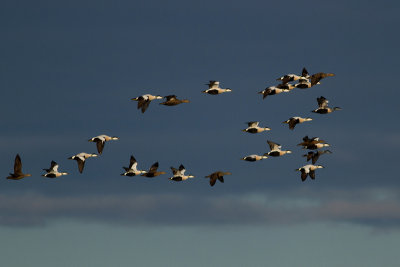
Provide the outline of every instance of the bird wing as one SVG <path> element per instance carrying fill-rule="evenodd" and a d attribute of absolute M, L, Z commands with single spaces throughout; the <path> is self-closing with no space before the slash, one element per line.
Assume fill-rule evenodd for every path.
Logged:
<path fill-rule="evenodd" d="M 307 177 L 308 173 L 303 169 L 301 171 L 301 177 L 302 181 L 305 181 Z"/>
<path fill-rule="evenodd" d="M 168 100 L 167 101 L 175 100 L 176 99 L 176 95 L 169 95 L 167 96 L 164 97 Z"/>
<path fill-rule="evenodd" d="M 249 128 L 250 127 L 256 127 L 260 124 L 258 123 L 260 122 L 254 121 L 251 122 L 247 122 Z"/>
<path fill-rule="evenodd" d="M 268 140 L 267 143 L 269 144 L 270 150 L 278 150 L 282 147 L 278 144 Z"/>
<path fill-rule="evenodd" d="M 310 170 L 309 175 L 311 178 L 312 179 L 314 180 L 315 178 L 315 171 L 314 170 Z"/>
<path fill-rule="evenodd" d="M 99 154 L 102 154 L 102 152 L 104 148 L 105 142 L 103 140 L 99 140 L 99 138 L 96 142 L 97 150 Z"/>
<path fill-rule="evenodd" d="M 133 155 L 131 155 L 130 160 L 129 169 L 136 168 L 137 164 L 137 162 Z"/>
<path fill-rule="evenodd" d="M 210 178 L 210 186 L 214 186 L 216 182 L 217 178 L 217 177 L 211 175 Z"/>
<path fill-rule="evenodd" d="M 289 129 L 292 129 L 293 130 L 298 122 L 299 122 L 298 119 L 292 118 L 290 119 L 288 125 L 289 123 Z"/>
<path fill-rule="evenodd" d="M 320 108 L 326 108 L 328 106 L 328 102 L 329 102 L 325 97 L 321 96 L 322 97 L 317 98 L 317 101 Z"/>
<path fill-rule="evenodd" d="M 58 172 L 58 169 L 59 165 L 54 161 L 52 161 L 51 164 L 49 171 L 50 172 Z"/>
<path fill-rule="evenodd" d="M 324 73 L 315 73 L 317 74 L 313 74 L 311 77 L 311 86 L 313 86 L 319 82 L 323 77 L 324 79 L 323 74 Z"/>
<path fill-rule="evenodd" d="M 148 173 L 153 173 L 157 171 L 159 165 L 157 161 L 156 163 L 153 164 L 150 168 Z"/>
<path fill-rule="evenodd" d="M 78 157 L 79 158 L 76 158 L 78 166 L 79 172 L 82 173 L 84 168 L 85 162 L 85 160 L 82 160 L 82 159 Z"/>
<path fill-rule="evenodd" d="M 181 164 L 179 167 L 179 171 L 181 175 L 185 175 L 184 174 L 186 170 L 185 167 Z"/>
<path fill-rule="evenodd" d="M 148 108 L 151 101 L 148 99 L 147 100 L 141 101 L 138 103 L 138 109 L 141 108 L 141 112 L 144 113 L 147 109 Z M 139 103 L 141 103 L 140 107 L 139 108 Z"/>
<path fill-rule="evenodd" d="M 208 88 L 211 89 L 219 88 L 219 83 L 218 81 L 210 80 L 208 84 L 206 84 L 210 87 Z"/>
<path fill-rule="evenodd" d="M 321 154 L 319 150 L 318 152 L 313 154 L 312 159 L 312 164 L 315 164 L 319 158 L 319 157 Z M 310 175 L 311 177 L 311 173 L 310 171 Z"/>
<path fill-rule="evenodd" d="M 22 164 L 21 159 L 19 155 L 20 154 L 17 154 L 15 159 L 14 166 L 14 174 L 18 175 L 21 174 L 22 174 Z"/>
<path fill-rule="evenodd" d="M 172 171 L 174 176 L 180 176 L 181 174 L 179 170 L 173 167 L 170 167 Z"/>
<path fill-rule="evenodd" d="M 300 76 L 305 77 L 309 76 L 309 74 L 306 68 L 304 67 L 302 71 L 302 75 Z"/>

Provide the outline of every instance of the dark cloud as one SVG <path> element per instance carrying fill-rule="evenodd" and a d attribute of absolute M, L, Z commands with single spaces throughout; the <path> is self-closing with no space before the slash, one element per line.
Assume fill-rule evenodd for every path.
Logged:
<path fill-rule="evenodd" d="M 344 191 L 336 193 L 336 197 L 332 197 L 333 191 L 314 193 L 307 190 L 294 192 L 287 196 L 280 196 L 274 193 L 266 194 L 256 194 L 211 196 L 203 197 L 198 195 L 176 194 L 103 195 L 80 196 L 51 196 L 29 193 L 18 196 L 4 194 L 0 196 L 0 224 L 11 226 L 25 226 L 44 225 L 54 221 L 63 219 L 83 221 L 93 221 L 106 223 L 132 225 L 226 225 L 255 224 L 259 225 L 278 224 L 294 224 L 310 222 L 338 222 L 362 224 L 375 227 L 399 227 L 400 217 L 400 206 L 397 194 L 400 192 L 386 189 L 378 192 L 366 190 L 355 192 Z"/>

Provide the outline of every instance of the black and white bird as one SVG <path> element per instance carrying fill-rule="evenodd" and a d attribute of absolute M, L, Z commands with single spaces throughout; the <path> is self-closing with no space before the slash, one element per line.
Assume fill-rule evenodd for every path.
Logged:
<path fill-rule="evenodd" d="M 225 88 L 225 89 L 219 87 L 220 82 L 218 81 L 216 81 L 210 80 L 208 84 L 205 84 L 209 86 L 210 87 L 206 90 L 201 92 L 213 95 L 216 95 L 221 94 L 226 92 L 230 92 L 233 91 L 229 88 Z"/>
<path fill-rule="evenodd" d="M 303 68 L 302 73 L 301 75 L 291 74 L 287 74 L 281 77 L 276 79 L 282 81 L 283 84 L 285 84 L 289 82 L 296 81 L 303 78 L 304 79 L 306 79 L 310 77 L 306 68 Z"/>
<path fill-rule="evenodd" d="M 304 118 L 297 116 L 293 117 L 292 117 L 282 123 L 287 123 L 289 125 L 289 129 L 293 130 L 297 124 L 302 123 L 307 121 L 311 121 L 314 119 L 307 117 L 308 118 Z"/>
<path fill-rule="evenodd" d="M 101 155 L 104 148 L 105 142 L 113 140 L 119 140 L 119 138 L 115 136 L 111 137 L 103 134 L 104 135 L 95 136 L 88 140 L 90 142 L 95 142 L 96 144 L 97 150 L 100 155 Z"/>
<path fill-rule="evenodd" d="M 323 166 L 319 165 L 314 165 L 308 164 L 310 165 L 306 165 L 295 170 L 301 172 L 301 180 L 304 182 L 309 174 L 310 178 L 314 180 L 315 178 L 315 170 L 320 168 L 324 168 Z"/>
<path fill-rule="evenodd" d="M 137 168 L 137 164 L 138 164 L 134 156 L 132 155 L 131 154 L 129 167 L 124 167 L 122 168 L 126 171 L 120 176 L 135 176 L 140 175 L 146 173 L 146 171 L 142 170 L 138 170 Z"/>
<path fill-rule="evenodd" d="M 172 171 L 173 175 L 173 176 L 169 178 L 170 180 L 177 181 L 184 181 L 190 178 L 194 178 L 194 176 L 192 175 L 185 175 L 185 171 L 186 171 L 185 167 L 181 164 L 179 167 L 179 169 L 173 168 L 175 167 L 170 167 Z"/>
<path fill-rule="evenodd" d="M 264 155 L 259 155 L 253 154 L 251 155 L 246 156 L 242 158 L 241 159 L 241 160 L 253 162 L 255 161 L 259 161 L 265 159 L 269 158 L 268 157 Z"/>
<path fill-rule="evenodd" d="M 267 88 L 259 92 L 258 93 L 263 95 L 263 99 L 264 99 L 269 95 L 274 95 L 279 94 L 284 92 L 288 92 L 291 90 L 287 89 L 282 89 L 275 86 L 270 86 L 272 87 L 267 87 Z"/>
<path fill-rule="evenodd" d="M 332 112 L 337 110 L 341 110 L 341 108 L 340 107 L 336 107 L 332 108 L 328 107 L 328 104 L 329 102 L 325 97 L 321 96 L 322 97 L 317 98 L 318 106 L 320 106 L 316 109 L 312 111 L 313 113 L 324 114 L 332 113 Z"/>
<path fill-rule="evenodd" d="M 162 99 L 163 97 L 159 95 L 155 95 L 147 94 L 134 98 L 130 99 L 138 102 L 137 108 L 142 110 L 141 111 L 143 114 L 147 109 L 151 101 L 155 100 L 156 99 Z"/>
<path fill-rule="evenodd" d="M 268 140 L 267 141 L 267 142 L 270 148 L 270 150 L 269 152 L 264 154 L 269 156 L 276 157 L 283 156 L 283 155 L 292 153 L 292 151 L 288 150 L 281 150 L 282 146 L 281 145 Z"/>
<path fill-rule="evenodd" d="M 75 160 L 77 161 L 78 167 L 79 172 L 82 173 L 84 168 L 86 159 L 92 157 L 96 157 L 99 155 L 92 153 L 94 154 L 82 152 L 80 153 L 75 155 L 67 159 Z"/>
<path fill-rule="evenodd" d="M 251 122 L 247 122 L 248 126 L 247 128 L 242 130 L 242 131 L 255 134 L 255 133 L 259 133 L 264 131 L 268 131 L 272 129 L 268 128 L 269 127 L 259 127 L 259 122 L 257 121 L 253 121 Z"/>
<path fill-rule="evenodd" d="M 68 175 L 68 173 L 66 172 L 59 172 L 58 170 L 59 166 L 55 161 L 51 161 L 51 165 L 49 169 L 42 169 L 46 171 L 46 173 L 42 175 L 43 177 L 52 178 L 56 178 L 64 175 Z"/>

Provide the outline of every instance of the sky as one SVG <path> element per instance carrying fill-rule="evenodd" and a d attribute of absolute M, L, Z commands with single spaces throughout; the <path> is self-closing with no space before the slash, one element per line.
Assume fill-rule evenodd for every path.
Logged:
<path fill-rule="evenodd" d="M 400 246 L 400 190 L 397 171 L 397 152 L 400 147 L 398 89 L 390 84 L 397 76 L 400 37 L 396 34 L 400 4 L 394 1 L 375 1 L 361 5 L 356 1 L 284 1 L 171 1 L 3 1 L 0 11 L 0 91 L 0 154 L 2 179 L 0 183 L 0 233 L 3 243 L 0 255 L 7 266 L 125 266 L 135 264 L 146 266 L 396 266 L 400 257 L 394 248 Z M 263 98 L 257 92 L 277 83 L 276 78 L 288 73 L 300 73 L 304 66 L 310 73 L 331 72 L 336 74 L 323 80 L 319 86 Z M 316 180 L 301 182 L 300 173 L 293 170 L 306 164 L 303 150 L 297 146 L 305 135 L 320 137 L 329 143 L 332 154 L 322 156 L 318 162 L 326 168 L 316 171 Z M 87 160 L 83 174 L 78 173 L 76 162 L 66 159 L 80 152 L 96 153 L 95 145 L 86 140 L 100 134 L 118 136 L 121 140 L 108 142 L 100 157 Z M 167 174 L 154 179 L 121 177 L 122 166 L 128 166 L 130 155 L 135 155 L 140 169 L 148 169 L 156 160 Z M 159 100 L 153 101 L 143 115 L 130 99 L 146 93 L 164 96 L 174 94 L 191 102 L 173 107 L 161 106 Z M 243 156 L 268 152 L 267 139 L 275 142 L 294 152 L 281 158 L 271 158 L 255 163 L 240 161 Z M 31 173 L 32 177 L 17 181 L 6 180 L 18 152 L 21 156 L 24 172 Z M 170 168 L 182 165 L 196 178 L 180 183 L 169 181 Z M 57 179 L 46 179 L 40 176 L 53 159 L 60 164 L 60 169 L 71 174 Z M 201 94 L 209 80 L 217 80 L 233 92 L 215 96 Z M 326 115 L 310 113 L 317 107 L 316 97 L 325 96 L 332 107 L 339 106 L 342 110 Z M 218 170 L 231 171 L 223 183 L 210 187 L 204 176 Z M 243 133 L 247 121 L 258 121 L 272 130 L 254 135 Z M 293 132 L 282 122 L 293 116 L 312 117 L 313 121 L 298 125 Z"/>

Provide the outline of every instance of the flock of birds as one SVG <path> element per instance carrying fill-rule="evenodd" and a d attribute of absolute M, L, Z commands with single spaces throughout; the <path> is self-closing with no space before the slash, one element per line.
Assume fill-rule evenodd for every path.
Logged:
<path fill-rule="evenodd" d="M 320 80 L 327 77 L 334 76 L 334 74 L 321 72 L 309 76 L 307 69 L 303 68 L 301 75 L 289 74 L 283 76 L 277 79 L 281 84 L 268 87 L 258 94 L 262 94 L 264 99 L 268 96 L 290 91 L 296 88 L 303 89 L 307 89 L 320 84 Z M 307 164 L 295 170 L 301 172 L 301 180 L 305 181 L 308 175 L 311 179 L 315 179 L 315 170 L 324 167 L 320 165 L 315 165 L 321 155 L 331 153 L 333 153 L 329 150 L 319 150 L 325 147 L 329 147 L 329 144 L 317 137 L 310 138 L 306 135 L 300 144 L 304 149 L 313 150 L 304 155 L 308 163 L 311 159 L 312 164 Z M 105 135 L 98 135 L 87 141 L 96 143 L 98 154 L 82 152 L 68 158 L 77 162 L 79 172 L 82 173 L 85 165 L 86 159 L 93 157 L 97 157 L 102 154 L 106 142 L 119 139 L 118 137 Z M 189 103 L 190 101 L 186 99 L 178 99 L 176 95 L 169 95 L 164 97 L 157 95 L 146 94 L 132 99 L 131 100 L 137 101 L 137 107 L 143 114 L 147 109 L 152 101 L 165 98 L 167 100 L 159 104 L 169 106 L 173 106 L 184 103 Z M 138 169 L 138 163 L 133 155 L 131 155 L 129 166 L 122 168 L 126 171 L 120 175 L 125 176 L 140 176 L 152 178 L 166 173 L 158 170 L 159 165 L 156 161 L 147 171 Z M 282 150 L 282 146 L 278 144 L 268 140 L 270 151 L 262 155 L 253 154 L 243 157 L 242 160 L 253 162 L 262 160 L 271 157 L 279 157 L 293 152 L 289 150 Z M 19 155 L 17 153 L 14 164 L 14 173 L 10 173 L 7 179 L 19 180 L 32 175 L 22 172 L 22 163 Z M 318 108 L 311 112 L 325 115 L 341 109 L 338 107 L 331 108 L 327 106 L 329 102 L 324 96 L 317 98 Z M 185 174 L 186 170 L 182 164 L 177 168 L 171 167 L 172 175 L 169 179 L 175 181 L 184 181 L 195 176 Z M 208 84 L 208 89 L 202 92 L 211 95 L 217 95 L 233 91 L 229 88 L 220 88 L 218 81 L 210 81 Z M 58 170 L 59 166 L 55 161 L 52 161 L 49 169 L 43 169 L 46 173 L 41 176 L 51 178 L 55 178 L 69 174 L 66 172 L 61 172 Z M 257 121 L 247 122 L 248 127 L 242 131 L 249 133 L 255 134 L 271 130 L 267 127 L 260 127 Z M 210 185 L 213 187 L 217 180 L 223 183 L 225 175 L 230 175 L 230 172 L 217 171 L 205 177 L 209 179 Z M 293 130 L 297 124 L 303 123 L 307 121 L 312 121 L 312 118 L 303 118 L 295 115 L 282 123 L 288 123 L 289 129 Z M 298 82 L 293 84 L 289 82 Z"/>

